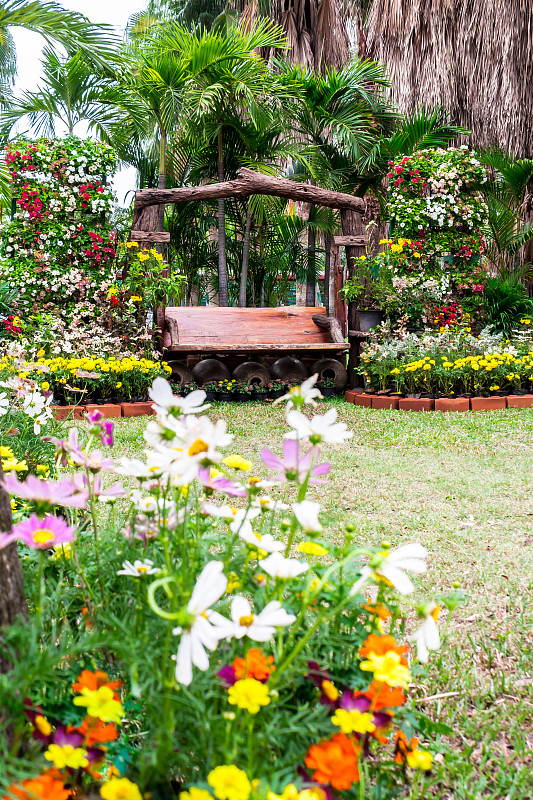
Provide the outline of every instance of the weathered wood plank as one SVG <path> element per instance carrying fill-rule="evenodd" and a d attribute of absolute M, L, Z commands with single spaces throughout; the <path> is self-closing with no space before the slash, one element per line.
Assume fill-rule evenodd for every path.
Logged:
<path fill-rule="evenodd" d="M 199 202 L 212 199 L 235 197 L 246 198 L 253 194 L 277 196 L 339 209 L 347 209 L 363 214 L 366 206 L 364 199 L 347 194 L 333 191 L 309 184 L 297 183 L 288 179 L 264 175 L 242 167 L 238 172 L 235 180 L 199 186 L 170 189 L 146 189 L 137 191 L 135 198 L 135 215 L 139 214 L 145 207 L 176 202 Z"/>
<path fill-rule="evenodd" d="M 326 350 L 331 351 L 344 351 L 349 350 L 349 344 L 345 343 L 344 345 L 337 343 L 299 343 L 292 345 L 265 343 L 267 344 L 242 343 L 236 344 L 232 343 L 204 344 L 181 344 L 173 347 L 170 343 L 170 335 L 165 336 L 165 348 L 174 352 L 208 352 L 217 353 L 258 351 L 281 352 L 318 351 Z"/>
<path fill-rule="evenodd" d="M 170 242 L 170 233 L 166 231 L 154 231 L 136 230 L 132 230 L 130 234 L 130 240 L 142 242 L 166 243 Z"/>
<path fill-rule="evenodd" d="M 334 242 L 338 246 L 348 246 L 365 247 L 368 245 L 369 241 L 368 237 L 362 236 L 350 235 L 345 236 L 335 236 Z"/>
<path fill-rule="evenodd" d="M 313 320 L 317 326 L 330 332 L 333 342 L 340 343 L 345 343 L 345 341 L 339 321 L 334 317 L 325 317 L 321 315 L 313 315 Z"/>

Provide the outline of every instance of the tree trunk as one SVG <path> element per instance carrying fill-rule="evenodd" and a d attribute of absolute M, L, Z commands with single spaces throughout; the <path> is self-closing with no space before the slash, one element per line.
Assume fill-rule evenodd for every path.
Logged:
<path fill-rule="evenodd" d="M 222 197 L 218 199 L 218 216 L 219 238 L 219 305 L 224 307 L 228 305 L 227 263 L 226 258 L 225 223 L 225 199 Z M 218 182 L 224 182 L 224 165 L 222 143 L 222 128 L 220 127 L 218 131 Z"/>
<path fill-rule="evenodd" d="M 247 212 L 243 245 L 243 255 L 242 264 L 239 303 L 240 307 L 246 307 L 249 258 L 252 220 L 250 201 L 248 201 L 247 208 Z"/>
<path fill-rule="evenodd" d="M 312 225 L 308 226 L 308 257 L 306 283 L 306 307 L 314 307 L 316 302 L 316 231 Z M 314 205 L 311 205 L 309 211 L 310 219 L 314 209 Z"/>
<path fill-rule="evenodd" d="M 325 259 L 324 282 L 324 304 L 327 316 L 333 316 L 334 312 L 331 309 L 330 282 L 331 256 L 332 234 L 325 234 Z"/>
<path fill-rule="evenodd" d="M 158 189 L 162 190 L 166 189 L 166 133 L 164 129 L 160 129 L 160 147 L 158 177 Z M 156 326 L 159 330 L 158 337 L 158 346 L 161 351 L 164 345 L 165 313 L 165 303 L 154 307 L 154 321 Z M 158 218 L 157 231 L 165 231 L 164 219 L 165 215 L 165 204 L 160 204 L 158 211 Z M 155 243 L 155 247 L 159 253 L 163 253 L 164 244 L 162 242 Z"/>

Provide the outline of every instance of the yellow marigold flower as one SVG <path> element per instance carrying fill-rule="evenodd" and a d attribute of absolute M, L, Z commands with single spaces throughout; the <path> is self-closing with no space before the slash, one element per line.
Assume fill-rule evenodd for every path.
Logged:
<path fill-rule="evenodd" d="M 142 795 L 137 785 L 126 778 L 113 778 L 101 786 L 100 791 L 101 797 L 105 800 L 143 800 Z"/>
<path fill-rule="evenodd" d="M 432 754 L 428 751 L 418 749 L 406 753 L 406 758 L 408 766 L 412 768 L 428 771 L 432 768 Z"/>
<path fill-rule="evenodd" d="M 129 298 L 131 302 L 142 302 L 142 297 L 138 296 L 133 296 Z"/>
<path fill-rule="evenodd" d="M 360 670 L 373 672 L 375 680 L 387 683 L 393 687 L 399 686 L 406 689 L 410 680 L 410 674 L 409 669 L 402 664 L 400 655 L 393 651 L 389 651 L 381 656 L 371 651 L 368 656 L 368 659 L 360 664 Z"/>
<path fill-rule="evenodd" d="M 122 387 L 122 383 L 121 382 L 117 382 L 119 383 L 116 383 L 115 388 L 120 388 Z"/>
<path fill-rule="evenodd" d="M 298 800 L 299 796 L 298 790 L 294 784 L 288 784 L 284 789 L 281 795 L 278 795 L 271 791 L 267 793 L 267 800 Z"/>
<path fill-rule="evenodd" d="M 70 543 L 66 542 L 54 546 L 54 552 L 50 555 L 49 560 L 56 561 L 63 557 L 67 560 L 71 558 L 72 554 L 72 548 Z"/>
<path fill-rule="evenodd" d="M 38 358 L 40 358 L 45 355 L 45 350 L 41 348 L 36 354 Z"/>
<path fill-rule="evenodd" d="M 83 687 L 81 696 L 73 698 L 73 704 L 79 706 L 86 707 L 88 715 L 95 717 L 105 722 L 111 722 L 120 723 L 123 715 L 123 710 L 121 702 L 114 699 L 114 691 L 107 686 L 103 686 L 96 690 L 90 690 L 85 687 Z"/>
<path fill-rule="evenodd" d="M 181 800 L 212 800 L 212 796 L 207 790 L 195 787 L 191 787 L 188 791 L 181 792 L 179 796 Z"/>
<path fill-rule="evenodd" d="M 4 472 L 8 472 L 13 470 L 17 472 L 22 472 L 28 470 L 28 466 L 26 460 L 19 461 L 15 458 L 10 459 L 2 460 L 2 467 Z"/>
<path fill-rule="evenodd" d="M 208 783 L 213 788 L 215 797 L 219 800 L 248 800 L 252 791 L 252 785 L 245 772 L 234 765 L 227 765 L 214 768 L 208 775 Z"/>
<path fill-rule="evenodd" d="M 251 461 L 245 459 L 241 456 L 237 454 L 231 454 L 223 459 L 223 463 L 231 468 L 244 471 L 250 471 L 253 465 Z"/>
<path fill-rule="evenodd" d="M 52 731 L 52 727 L 48 721 L 44 716 L 40 715 L 36 715 L 34 719 L 33 723 L 39 732 L 45 736 L 49 736 Z"/>
<path fill-rule="evenodd" d="M 423 366 L 423 370 L 426 371 L 430 370 L 431 369 L 431 365 L 430 364 L 426 364 Z"/>
<path fill-rule="evenodd" d="M 418 252 L 414 252 L 413 255 L 414 257 L 419 259 L 420 257 L 421 259 L 421 254 Z"/>
<path fill-rule="evenodd" d="M 372 723 L 373 713 L 365 713 L 361 712 L 356 709 L 348 710 L 342 709 L 338 709 L 331 718 L 331 722 L 335 725 L 339 727 L 344 734 L 356 733 L 361 734 L 370 733 L 376 730 L 376 726 Z"/>
<path fill-rule="evenodd" d="M 61 769 L 67 768 L 78 769 L 88 766 L 87 751 L 83 748 L 77 748 L 67 744 L 62 746 L 55 744 L 50 744 L 47 750 L 44 754 L 45 759 L 53 763 L 56 768 Z"/>
<path fill-rule="evenodd" d="M 39 475 L 47 475 L 49 472 L 49 466 L 45 464 L 37 464 L 36 467 L 36 473 Z"/>
<path fill-rule="evenodd" d="M 6 446 L 0 446 L 0 457 L 3 458 L 13 458 L 14 456 L 12 449 Z"/>
<path fill-rule="evenodd" d="M 139 245 L 137 241 L 129 241 L 125 243 L 125 246 L 128 248 L 137 247 L 138 249 Z"/>
<path fill-rule="evenodd" d="M 298 543 L 297 550 L 307 555 L 316 556 L 322 556 L 327 554 L 328 550 L 322 546 L 314 542 L 308 541 Z"/>
<path fill-rule="evenodd" d="M 391 252 L 394 253 L 399 253 L 403 251 L 403 247 L 401 245 L 397 244 L 392 244 L 390 247 Z"/>
<path fill-rule="evenodd" d="M 259 713 L 260 707 L 270 704 L 269 690 L 267 686 L 253 678 L 245 678 L 237 681 L 228 691 L 228 700 L 230 704 L 235 705 L 239 708 L 248 711 L 252 714 Z"/>
<path fill-rule="evenodd" d="M 44 381 L 41 385 L 41 387 L 45 392 L 49 390 L 50 386 L 48 382 Z"/>
<path fill-rule="evenodd" d="M 391 370 L 391 374 L 400 374 L 400 369 L 396 368 L 395 368 Z"/>

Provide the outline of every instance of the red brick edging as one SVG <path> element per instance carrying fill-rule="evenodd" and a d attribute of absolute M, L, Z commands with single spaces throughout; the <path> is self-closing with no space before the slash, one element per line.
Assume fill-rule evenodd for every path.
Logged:
<path fill-rule="evenodd" d="M 76 419 L 82 419 L 85 412 L 93 412 L 98 409 L 105 418 L 133 417 L 137 416 L 152 415 L 154 414 L 152 402 L 138 402 L 136 403 L 108 404 L 99 405 L 95 404 L 89 404 L 82 406 L 51 406 L 52 411 L 55 419 L 62 420 L 69 418 Z"/>
<path fill-rule="evenodd" d="M 385 395 L 365 394 L 354 391 L 345 391 L 345 401 L 355 405 L 375 409 L 396 409 L 422 412 L 429 411 L 456 412 L 490 410 L 499 410 L 507 408 L 533 408 L 533 394 L 523 395 L 496 396 L 464 398 L 438 398 L 434 400 L 427 398 L 415 398 L 393 397 Z"/>

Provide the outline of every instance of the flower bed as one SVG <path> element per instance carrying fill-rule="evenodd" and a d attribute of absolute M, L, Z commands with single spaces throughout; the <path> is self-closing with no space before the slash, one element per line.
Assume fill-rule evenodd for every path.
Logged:
<path fill-rule="evenodd" d="M 533 391 L 533 342 L 531 332 L 532 319 L 526 318 L 513 341 L 504 340 L 501 335 L 482 334 L 477 337 L 464 330 L 451 331 L 447 328 L 442 334 L 405 335 L 403 339 L 382 342 L 376 341 L 370 342 L 362 353 L 360 370 L 365 379 L 365 386 L 371 391 L 390 391 L 401 394 L 425 394 L 431 396 L 448 395 L 497 394 L 506 395 Z"/>
<path fill-rule="evenodd" d="M 158 417 L 147 425 L 145 458 L 112 459 L 113 424 L 92 413 L 86 440 L 74 433 L 58 443 L 58 458 L 78 469 L 72 477 L 37 484 L 6 477 L 4 484 L 13 497 L 24 497 L 34 511 L 0 545 L 17 540 L 36 557 L 26 565 L 33 618 L 5 632 L 6 655 L 19 652 L 0 694 L 17 742 L 3 766 L 13 780 L 10 792 L 82 797 L 99 789 L 104 800 L 139 800 L 148 790 L 166 797 L 181 791 L 182 800 L 268 800 L 363 796 L 400 793 L 409 774 L 432 768 L 431 721 L 409 700 L 411 682 L 422 685 L 429 651 L 440 648 L 437 603 L 413 603 L 410 598 L 415 588 L 410 576 L 426 571 L 427 552 L 417 543 L 374 549 L 354 540 L 354 525 L 332 543 L 325 535 L 319 504 L 305 497 L 313 484 L 324 491 L 329 468 L 322 450 L 352 437 L 332 408 L 324 415 L 305 415 L 304 406 L 319 395 L 312 378 L 287 397 L 287 430 L 280 453 L 272 442 L 260 454 L 270 479 L 257 477 L 246 455 L 221 452 L 232 443 L 224 420 L 204 417 L 204 391 L 177 398 L 166 381 L 157 378 L 150 393 Z M 451 611 L 461 598 L 456 591 L 441 601 Z M 116 478 L 124 475 L 137 486 L 130 494 Z M 112 513 L 97 513 L 101 502 L 117 503 Z M 56 511 L 66 506 L 68 518 Z"/>

